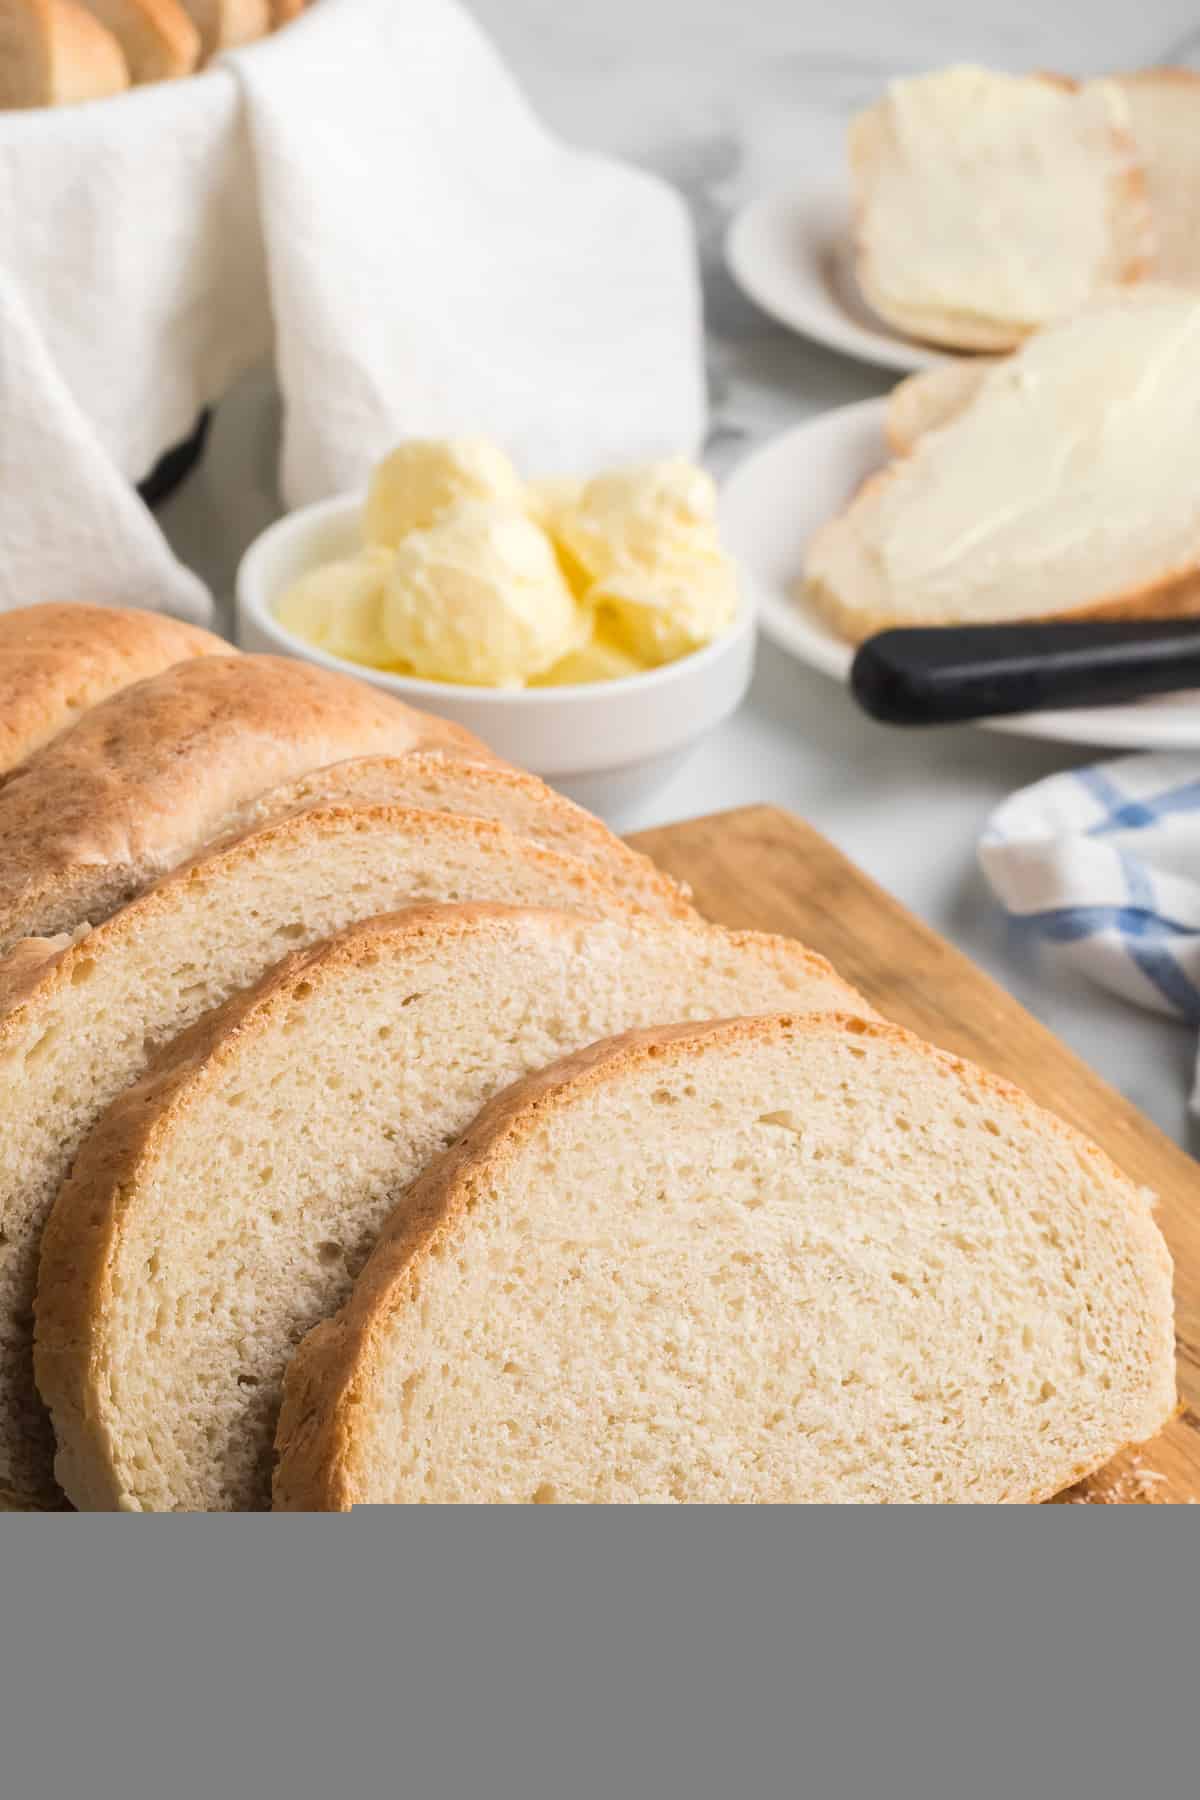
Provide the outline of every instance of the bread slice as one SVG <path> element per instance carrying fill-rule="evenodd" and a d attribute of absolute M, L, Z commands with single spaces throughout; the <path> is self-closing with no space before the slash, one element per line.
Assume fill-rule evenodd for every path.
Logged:
<path fill-rule="evenodd" d="M 230 646 L 216 636 L 153 611 L 73 604 L 41 604 L 0 613 L 0 776 L 15 766 L 95 704 L 124 687 L 193 657 L 230 654 Z"/>
<path fill-rule="evenodd" d="M 171 1044 L 142 1080 L 115 1102 L 83 1147 L 44 1234 L 37 1304 L 37 1377 L 56 1426 L 58 1478 L 77 1507 L 135 1510 L 247 1510 L 270 1506 L 273 1435 L 285 1366 L 302 1333 L 340 1306 L 402 1189 L 507 1083 L 581 1045 L 630 1025 L 732 1012 L 867 1007 L 820 958 L 785 940 L 654 920 L 592 921 L 556 912 L 459 905 L 374 919 L 290 960 Z"/>
<path fill-rule="evenodd" d="M 885 437 L 889 450 L 896 456 L 908 454 L 921 437 L 959 415 L 976 397 L 989 370 L 995 366 L 997 358 L 981 356 L 968 360 L 948 361 L 906 377 L 887 396 L 885 411 Z"/>
<path fill-rule="evenodd" d="M 1109 284 L 1134 282 L 1150 271 L 1155 247 L 1152 219 L 1125 96 L 1112 82 L 1075 84 L 1039 76 L 1015 77 L 971 67 L 956 67 L 891 84 L 883 101 L 853 121 L 849 149 L 855 196 L 859 283 L 879 316 L 918 339 L 967 350 L 1009 350 L 1041 325 L 1068 315 Z"/>
<path fill-rule="evenodd" d="M 277 1508 L 300 1511 L 413 1501 L 1026 1502 L 1046 1498 L 1161 1426 L 1175 1405 L 1171 1264 L 1145 1195 L 1087 1142 L 1013 1089 L 885 1024 L 822 1015 L 687 1026 L 615 1039 L 516 1084 L 404 1196 L 341 1312 L 307 1336 L 288 1371 L 278 1437 Z"/>
<path fill-rule="evenodd" d="M 1026 619 L 1175 616 L 1200 611 L 1200 487 L 1192 476 L 1196 419 L 1200 412 L 1200 296 L 1148 285 L 1139 292 L 1092 303 L 1072 320 L 1044 329 L 1018 353 L 989 369 L 970 404 L 860 489 L 842 513 L 813 536 L 806 559 L 807 592 L 840 632 L 856 641 L 888 626 L 999 622 Z"/>
<path fill-rule="evenodd" d="M 199 34 L 201 60 L 206 61 L 216 54 L 256 40 L 267 34 L 272 26 L 271 0 L 182 0 Z"/>
<path fill-rule="evenodd" d="M 180 0 L 84 0 L 87 7 L 101 24 L 114 35 L 123 50 L 134 84 L 141 84 L 176 78 L 190 74 L 198 66 L 200 51 L 199 34 Z"/>
<path fill-rule="evenodd" d="M 1162 68 L 1116 77 L 1129 107 L 1131 128 L 1144 164 L 1148 196 L 1158 243 L 1153 270 L 1158 279 L 1193 288 L 1200 287 L 1200 74 L 1186 69 Z"/>
<path fill-rule="evenodd" d="M 531 845 L 496 823 L 395 807 L 317 809 L 293 816 L 181 869 L 98 928 L 69 944 L 36 946 L 7 986 L 10 1009 L 0 1019 L 0 1338 L 0 1490 L 24 1504 L 45 1506 L 53 1501 L 50 1440 L 31 1382 L 32 1309 L 38 1244 L 45 1216 L 83 1138 L 106 1106 L 143 1071 L 152 1052 L 237 990 L 255 981 L 282 956 L 359 919 L 411 903 L 490 899 L 626 918 L 636 909 L 587 865 Z"/>
<path fill-rule="evenodd" d="M 98 704 L 0 785 L 0 953 L 24 936 L 47 936 L 100 920 L 208 842 L 241 826 L 243 811 L 268 788 L 356 754 L 432 749 L 488 759 L 484 747 L 455 725 L 412 710 L 362 682 L 286 658 L 230 655 L 183 662 Z"/>
<path fill-rule="evenodd" d="M 447 758 L 436 752 L 412 751 L 401 757 L 364 757 L 328 766 L 268 792 L 246 810 L 245 825 L 249 830 L 292 811 L 316 805 L 390 803 L 496 820 L 530 841 L 573 856 L 601 871 L 616 888 L 650 912 L 686 919 L 697 917 L 683 890 L 645 856 L 633 850 L 593 816 L 533 776 L 508 766 Z"/>
<path fill-rule="evenodd" d="M 129 70 L 119 43 L 85 8 L 71 0 L 0 0 L 0 109 L 23 109 L 67 104 L 114 95 L 130 86 Z"/>

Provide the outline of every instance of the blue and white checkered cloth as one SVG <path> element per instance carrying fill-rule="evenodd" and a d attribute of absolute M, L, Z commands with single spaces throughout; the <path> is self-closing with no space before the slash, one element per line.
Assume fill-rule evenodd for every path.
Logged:
<path fill-rule="evenodd" d="M 979 849 L 984 874 L 1008 912 L 1036 935 L 1048 952 L 1129 1001 L 1200 1025 L 1200 763 L 1195 756 L 1137 755 L 1058 775 L 1016 793 L 993 815 Z"/>

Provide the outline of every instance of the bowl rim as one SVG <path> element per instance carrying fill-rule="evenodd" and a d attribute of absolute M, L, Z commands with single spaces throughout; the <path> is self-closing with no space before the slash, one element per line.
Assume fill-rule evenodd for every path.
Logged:
<path fill-rule="evenodd" d="M 731 624 L 705 646 L 656 667 L 605 680 L 532 688 L 507 688 L 451 682 L 401 674 L 340 658 L 289 631 L 278 619 L 264 593 L 260 565 L 273 544 L 326 522 L 365 509 L 366 493 L 362 490 L 337 495 L 291 510 L 272 522 L 248 545 L 239 562 L 236 577 L 236 607 L 252 612 L 259 625 L 277 637 L 294 655 L 314 661 L 334 672 L 351 674 L 411 697 L 446 697 L 483 705 L 548 707 L 567 699 L 650 692 L 704 671 L 754 630 L 756 612 L 748 576 L 738 567 L 739 608 Z"/>

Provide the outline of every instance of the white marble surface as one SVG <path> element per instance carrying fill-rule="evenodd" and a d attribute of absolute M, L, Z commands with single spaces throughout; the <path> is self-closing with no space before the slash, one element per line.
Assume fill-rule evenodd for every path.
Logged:
<path fill-rule="evenodd" d="M 1085 72 L 1200 56 L 1200 12 L 1190 0 L 1146 0 L 1136 9 L 1112 0 L 963 0 L 953 9 L 936 0 L 839 0 L 570 0 L 473 0 L 472 9 L 493 34 L 548 124 L 579 142 L 635 158 L 678 183 L 692 207 L 703 257 L 713 412 L 708 456 L 718 474 L 766 437 L 816 411 L 885 391 L 892 379 L 803 343 L 772 324 L 737 293 L 721 268 L 719 246 L 731 210 L 760 190 L 802 179 L 805 158 L 824 153 L 848 111 L 875 92 L 888 73 L 965 58 Z M 1194 1051 L 1191 1033 L 1083 988 L 1041 978 L 1012 943 L 975 867 L 974 844 L 990 809 L 1011 789 L 1081 759 L 1080 754 L 968 730 L 908 736 L 858 717 L 843 691 L 764 644 L 752 693 L 739 715 L 704 745 L 638 823 L 649 824 L 765 799 L 809 818 L 885 887 L 976 959 L 1171 1134 L 1190 1142 L 1186 1103 Z M 163 514 L 174 545 L 226 597 L 241 549 L 273 515 L 278 406 L 267 375 L 244 384 L 220 409 L 205 464 Z"/>

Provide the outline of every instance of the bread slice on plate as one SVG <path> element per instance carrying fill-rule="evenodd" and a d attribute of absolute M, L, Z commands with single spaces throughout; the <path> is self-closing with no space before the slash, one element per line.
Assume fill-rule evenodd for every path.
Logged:
<path fill-rule="evenodd" d="M 1132 131 L 1145 167 L 1145 180 L 1158 243 L 1154 267 L 1155 278 L 1190 287 L 1200 287 L 1200 74 L 1191 70 L 1164 67 L 1116 77 L 1129 107 Z"/>
<path fill-rule="evenodd" d="M 1151 269 L 1156 240 L 1126 97 L 1113 82 L 1074 84 L 1041 76 L 1019 77 L 962 66 L 892 83 L 882 101 L 854 120 L 850 140 L 860 287 L 876 312 L 893 326 L 919 339 L 967 351 L 1012 349 L 1040 325 L 1068 315 L 1105 285 L 1137 281 Z"/>
<path fill-rule="evenodd" d="M 0 775 L 4 774 L 108 695 L 175 664 L 199 656 L 230 655 L 230 646 L 212 634 L 155 612 L 90 605 L 42 604 L 0 613 Z"/>
<path fill-rule="evenodd" d="M 888 449 L 896 456 L 907 454 L 925 433 L 941 426 L 963 411 L 978 393 L 986 376 L 998 359 L 981 356 L 975 358 L 946 362 L 906 377 L 886 396 L 885 435 Z"/>
<path fill-rule="evenodd" d="M 120 692 L 92 709 L 0 786 L 0 952 L 24 936 L 45 936 L 99 921 L 208 842 L 241 827 L 243 810 L 269 788 L 353 755 L 431 749 L 489 760 L 485 746 L 451 723 L 425 715 L 354 679 L 283 657 L 233 656 L 192 659 Z"/>
<path fill-rule="evenodd" d="M 1135 293 L 1089 304 L 1075 319 L 1044 329 L 1018 353 L 989 369 L 970 403 L 884 471 L 870 478 L 837 517 L 813 535 L 805 562 L 807 593 L 840 633 L 854 641 L 891 626 L 1000 622 L 1027 619 L 1173 616 L 1200 612 L 1200 486 L 1194 476 L 1196 421 L 1200 414 L 1200 296 L 1148 285 Z"/>
<path fill-rule="evenodd" d="M 597 819 L 529 773 L 502 765 L 447 758 L 439 752 L 412 751 L 400 757 L 363 757 L 328 766 L 268 792 L 246 810 L 245 828 L 253 829 L 287 813 L 316 805 L 390 803 L 496 820 L 530 841 L 575 857 L 600 870 L 614 886 L 646 910 L 683 919 L 697 917 L 683 890 L 647 857 L 633 850 Z"/>
<path fill-rule="evenodd" d="M 177 78 L 192 73 L 199 64 L 200 37 L 181 0 L 85 0 L 88 8 L 102 25 L 116 37 L 124 52 L 134 84 L 139 84 Z"/>
<path fill-rule="evenodd" d="M 0 0 L 0 109 L 38 108 L 107 97 L 128 89 L 131 79 L 124 54 L 115 37 L 75 0 Z"/>
<path fill-rule="evenodd" d="M 414 903 L 496 900 L 625 919 L 637 910 L 593 868 L 528 843 L 494 822 L 394 807 L 317 809 L 288 818 L 181 869 L 98 928 L 73 941 L 23 947 L 16 969 L 0 986 L 0 1223 L 0 1343 L 0 1493 L 27 1505 L 49 1505 L 54 1499 L 49 1434 L 33 1391 L 31 1353 L 36 1257 L 44 1218 L 84 1136 L 107 1105 L 143 1072 L 152 1053 L 205 1012 L 256 980 L 281 957 L 361 918 Z"/>
<path fill-rule="evenodd" d="M 316 1511 L 397 1502 L 1031 1502 L 1048 1497 L 1163 1425 L 1175 1403 L 1170 1260 L 1145 1195 L 1085 1140 L 1011 1088 L 887 1025 L 824 1015 L 685 1026 L 610 1040 L 506 1091 L 404 1197 L 340 1313 L 305 1338 L 288 1371 L 278 1437 L 277 1508 Z"/>
<path fill-rule="evenodd" d="M 647 919 L 593 921 L 557 912 L 459 905 L 374 919 L 293 958 L 179 1038 L 109 1110 L 81 1150 L 44 1234 L 37 1304 L 37 1380 L 55 1421 L 58 1478 L 77 1507 L 137 1510 L 248 1510 L 270 1506 L 273 1438 L 285 1367 L 299 1336 L 341 1304 L 403 1188 L 509 1082 L 580 1046 L 628 1025 L 741 1012 L 869 1007 L 820 959 L 786 940 Z"/>
<path fill-rule="evenodd" d="M 271 0 L 183 0 L 186 9 L 199 34 L 201 60 L 205 61 L 224 50 L 231 49 L 256 40 L 267 34 L 273 25 Z"/>

